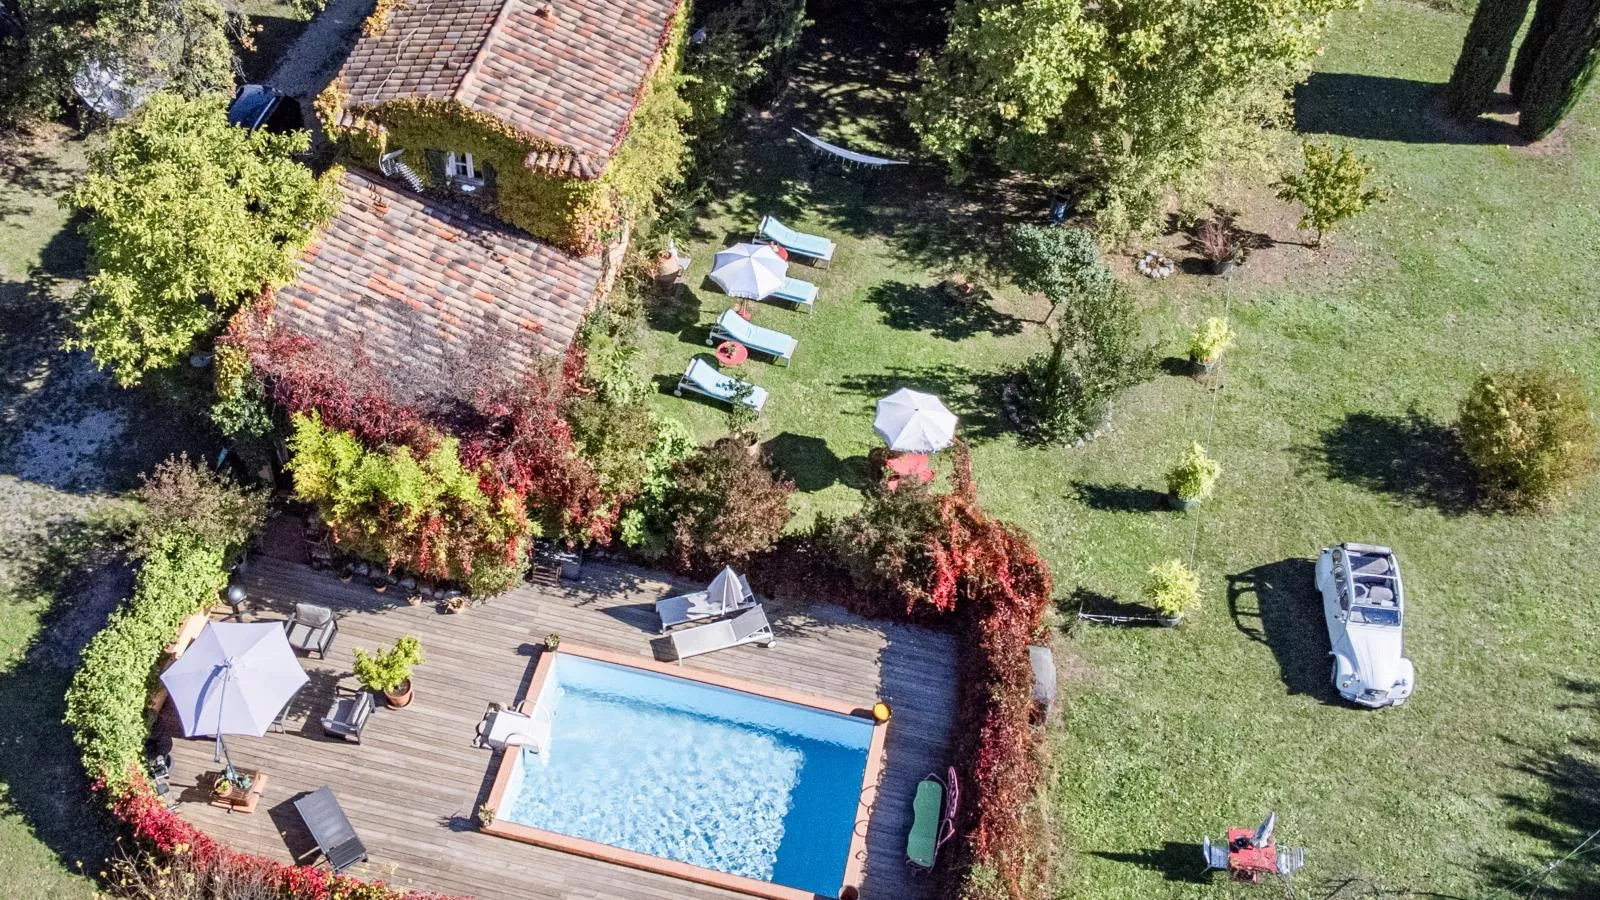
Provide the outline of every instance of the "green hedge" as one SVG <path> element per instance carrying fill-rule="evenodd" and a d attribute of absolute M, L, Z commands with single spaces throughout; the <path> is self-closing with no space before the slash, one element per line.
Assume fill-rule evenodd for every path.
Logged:
<path fill-rule="evenodd" d="M 66 695 L 66 723 L 72 727 L 88 773 L 118 786 L 133 772 L 142 769 L 148 729 L 145 713 L 149 695 L 157 677 L 155 666 L 163 650 L 186 618 L 209 607 L 227 583 L 225 548 L 187 534 L 172 534 L 156 539 L 143 558 L 132 597 L 111 618 L 85 649 L 81 664 Z"/>

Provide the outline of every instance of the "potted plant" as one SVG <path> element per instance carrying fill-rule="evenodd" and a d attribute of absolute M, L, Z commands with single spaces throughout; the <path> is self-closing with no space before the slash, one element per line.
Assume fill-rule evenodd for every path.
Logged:
<path fill-rule="evenodd" d="M 228 796 L 232 791 L 234 786 L 233 782 L 227 775 L 223 774 L 218 776 L 213 783 L 213 791 L 215 796 L 220 798 Z"/>
<path fill-rule="evenodd" d="M 544 639 L 544 646 L 547 651 L 555 651 L 559 646 L 561 639 L 559 634 L 553 632 L 547 634 Z"/>
<path fill-rule="evenodd" d="M 366 689 L 383 694 L 391 707 L 399 708 L 409 705 L 414 694 L 411 678 L 412 667 L 423 663 L 424 659 L 418 639 L 410 634 L 398 640 L 392 649 L 370 653 L 360 647 L 354 650 L 353 670 L 356 678 Z"/>
<path fill-rule="evenodd" d="M 1194 442 L 1187 450 L 1176 467 L 1168 472 L 1167 479 L 1170 500 L 1176 509 L 1185 510 L 1210 496 L 1220 472 L 1220 464 L 1207 456 L 1201 444 Z"/>
<path fill-rule="evenodd" d="M 480 828 L 487 828 L 492 824 L 496 816 L 496 809 L 485 803 L 479 806 L 476 814 L 476 818 Z"/>
<path fill-rule="evenodd" d="M 1200 599 L 1199 576 L 1179 559 L 1173 558 L 1151 567 L 1148 572 L 1149 578 L 1143 590 L 1144 599 L 1155 611 L 1159 620 L 1164 626 L 1173 627 L 1180 623 L 1185 613 L 1196 607 Z"/>
<path fill-rule="evenodd" d="M 1217 317 L 1208 317 L 1191 336 L 1189 348 L 1189 358 L 1200 374 L 1209 374 L 1214 368 L 1223 354 L 1234 342 L 1236 335 L 1227 318 Z"/>
<path fill-rule="evenodd" d="M 1201 222 L 1195 232 L 1192 246 L 1207 260 L 1212 274 L 1223 275 L 1243 260 L 1244 244 L 1231 216 L 1223 214 L 1206 219 Z"/>

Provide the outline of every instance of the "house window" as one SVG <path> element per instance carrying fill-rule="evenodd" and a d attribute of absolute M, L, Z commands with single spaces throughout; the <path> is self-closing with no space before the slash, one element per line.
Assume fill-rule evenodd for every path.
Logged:
<path fill-rule="evenodd" d="M 446 164 L 446 173 L 449 178 L 457 180 L 476 182 L 481 181 L 481 175 L 474 162 L 472 154 L 451 152 L 447 155 Z"/>

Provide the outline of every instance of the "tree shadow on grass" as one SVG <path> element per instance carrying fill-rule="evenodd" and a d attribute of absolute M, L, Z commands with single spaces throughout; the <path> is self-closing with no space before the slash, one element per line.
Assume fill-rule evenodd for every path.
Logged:
<path fill-rule="evenodd" d="M 1440 95 L 1442 85 L 1409 79 L 1353 73 L 1316 72 L 1294 90 L 1295 125 L 1299 132 L 1408 143 L 1526 145 L 1509 122 L 1487 119 L 1464 122 L 1453 120 L 1444 113 Z"/>
<path fill-rule="evenodd" d="M 1168 494 L 1147 488 L 1129 484 L 1100 485 L 1075 480 L 1071 484 L 1074 497 L 1090 509 L 1109 512 L 1153 512 L 1171 509 Z"/>
<path fill-rule="evenodd" d="M 1268 644 L 1279 666 L 1281 678 L 1291 694 L 1307 695 L 1336 706 L 1340 700 L 1331 682 L 1330 646 L 1314 580 L 1314 564 L 1308 559 L 1292 558 L 1262 565 L 1228 577 L 1228 601 L 1230 613 L 1237 628 L 1250 639 Z"/>
<path fill-rule="evenodd" d="M 1509 827 L 1546 845 L 1534 859 L 1500 855 L 1486 859 L 1481 866 L 1486 883 L 1516 896 L 1563 897 L 1600 897 L 1600 856 L 1592 852 L 1576 852 L 1600 823 L 1600 736 L 1589 722 L 1589 733 L 1563 743 L 1526 749 L 1517 770 L 1540 781 L 1540 787 L 1526 794 L 1505 794 L 1499 799 L 1514 814 Z M 1563 708 L 1586 708 L 1592 713 L 1600 712 L 1600 682 L 1568 680 L 1566 686 L 1579 700 Z"/>
<path fill-rule="evenodd" d="M 1194 884 L 1206 884 L 1213 880 L 1206 870 L 1199 844 L 1173 841 L 1167 841 L 1161 847 L 1128 852 L 1091 851 L 1092 855 L 1111 861 L 1129 864 L 1141 869 L 1160 873 L 1166 881 Z"/>
<path fill-rule="evenodd" d="M 0 754 L 0 815 L 21 821 L 34 838 L 56 856 L 62 869 L 95 871 L 112 850 L 113 827 L 79 762 L 80 756 L 64 719 L 66 690 L 70 685 L 82 646 L 101 626 L 126 590 L 126 567 L 119 552 L 122 524 L 93 516 L 80 519 L 65 519 L 26 539 L 21 535 L 3 550 L 17 577 L 11 587 L 19 602 L 52 604 L 39 629 L 20 654 L 0 665 L 0 720 L 6 723 L 6 752 Z"/>
<path fill-rule="evenodd" d="M 993 439 L 1011 430 L 1003 408 L 1003 389 L 1012 376 L 1005 372 L 978 372 L 948 365 L 918 369 L 892 366 L 884 372 L 846 376 L 837 384 L 840 390 L 876 399 L 885 396 L 903 386 L 938 396 L 959 419 L 958 434 L 970 443 Z"/>
<path fill-rule="evenodd" d="M 769 455 L 775 467 L 793 481 L 800 492 L 811 493 L 823 490 L 837 483 L 860 490 L 866 487 L 864 457 L 839 458 L 823 438 L 784 431 L 764 442 L 763 447 Z"/>
<path fill-rule="evenodd" d="M 1388 415 L 1366 412 L 1352 413 L 1319 435 L 1319 445 L 1302 454 L 1307 461 L 1320 467 L 1326 475 L 1379 493 L 1385 493 L 1414 506 L 1431 506 L 1448 515 L 1464 515 L 1480 507 L 1472 475 L 1455 429 L 1427 417 L 1413 408 L 1403 415 Z"/>
<path fill-rule="evenodd" d="M 885 324 L 898 330 L 925 331 L 936 337 L 951 341 L 959 341 L 979 334 L 1014 335 L 1022 331 L 1022 319 L 995 309 L 981 291 L 971 298 L 955 299 L 936 287 L 920 286 L 898 281 L 885 281 L 872 286 L 867 293 L 867 301 L 881 309 Z"/>

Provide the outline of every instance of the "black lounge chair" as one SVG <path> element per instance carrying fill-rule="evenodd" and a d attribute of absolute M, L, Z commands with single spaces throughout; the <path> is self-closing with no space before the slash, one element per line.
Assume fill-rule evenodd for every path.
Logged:
<path fill-rule="evenodd" d="M 315 651 L 319 657 L 326 658 L 326 653 L 338 631 L 337 620 L 330 608 L 308 603 L 297 603 L 294 612 L 285 622 L 286 634 L 289 643 L 293 648 L 309 653 Z"/>
<path fill-rule="evenodd" d="M 324 786 L 295 800 L 294 805 L 335 874 L 368 858 L 368 853 L 330 788 Z"/>
<path fill-rule="evenodd" d="M 365 690 L 336 692 L 327 714 L 320 720 L 325 735 L 342 738 L 347 741 L 352 739 L 359 745 L 362 741 L 362 731 L 375 707 L 373 694 Z"/>

